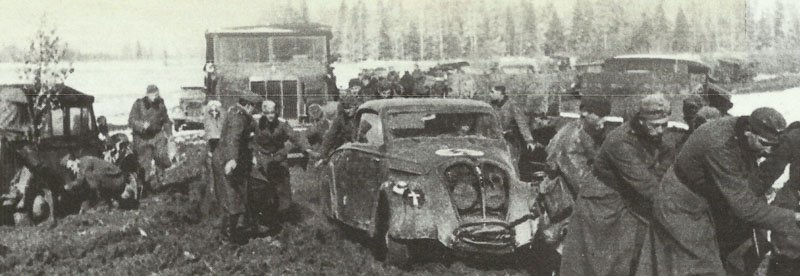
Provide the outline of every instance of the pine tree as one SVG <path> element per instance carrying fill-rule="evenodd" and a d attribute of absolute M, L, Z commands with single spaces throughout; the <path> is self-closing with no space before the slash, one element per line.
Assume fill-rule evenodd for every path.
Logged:
<path fill-rule="evenodd" d="M 784 27 L 784 7 L 782 1 L 776 0 L 775 7 L 775 11 L 773 21 L 774 19 L 774 37 L 773 35 L 775 45 L 780 47 L 784 46 L 784 41 L 785 35 L 783 25 Z"/>
<path fill-rule="evenodd" d="M 360 59 L 374 58 L 368 47 L 370 44 L 368 39 L 367 30 L 367 26 L 370 23 L 368 14 L 363 0 L 358 0 L 359 14 L 359 19 L 360 23 L 358 27 L 359 33 L 358 40 L 357 42 L 360 47 Z"/>
<path fill-rule="evenodd" d="M 551 16 L 547 32 L 545 34 L 545 42 L 544 51 L 545 55 L 551 55 L 561 51 L 566 51 L 566 39 L 564 33 L 564 28 L 559 17 L 557 12 L 554 7 L 550 3 L 549 11 L 551 11 Z"/>
<path fill-rule="evenodd" d="M 712 22 L 710 17 L 706 17 L 704 26 L 706 27 L 705 31 L 706 35 L 705 45 L 703 49 L 704 52 L 713 52 L 719 49 L 718 41 L 719 37 L 716 31 L 716 25 Z"/>
<path fill-rule="evenodd" d="M 404 59 L 419 60 L 420 56 L 420 43 L 419 39 L 420 37 L 418 25 L 415 19 L 409 22 L 409 27 L 408 31 L 405 36 L 404 41 L 405 42 L 404 47 Z"/>
<path fill-rule="evenodd" d="M 361 32 L 364 22 L 361 21 L 360 10 L 358 5 L 351 7 L 350 28 L 350 34 L 348 37 L 348 46 L 350 55 L 350 59 L 356 61 L 361 60 L 363 53 L 361 45 L 364 43 L 361 39 Z"/>
<path fill-rule="evenodd" d="M 310 22 L 309 7 L 308 9 L 307 1 L 305 0 L 301 0 L 301 12 L 300 16 L 301 22 L 306 23 Z"/>
<path fill-rule="evenodd" d="M 380 19 L 379 42 L 379 59 L 392 59 L 392 44 L 391 39 L 389 35 L 389 16 L 384 5 L 382 0 L 378 0 L 378 8 Z"/>
<path fill-rule="evenodd" d="M 446 25 L 445 34 L 445 48 L 446 58 L 455 58 L 464 57 L 466 50 L 466 42 L 467 36 L 465 33 L 465 23 L 463 17 L 464 14 L 468 11 L 466 6 L 468 2 L 463 0 L 451 0 L 445 3 L 451 8 L 444 7 L 446 10 L 450 10 L 447 17 L 450 17 L 449 24 Z"/>
<path fill-rule="evenodd" d="M 741 24 L 743 28 L 743 33 L 745 36 L 744 40 L 746 44 L 742 46 L 745 50 L 755 50 L 758 46 L 758 32 L 757 34 L 758 25 L 751 5 L 746 5 L 745 3 L 744 7 L 745 15 Z"/>
<path fill-rule="evenodd" d="M 584 3 L 583 12 L 584 19 L 580 29 L 581 45 L 581 53 L 584 53 L 584 55 L 596 52 L 599 45 L 595 39 L 597 31 L 595 24 L 595 12 L 592 4 Z"/>
<path fill-rule="evenodd" d="M 680 9 L 676 16 L 675 25 L 672 41 L 672 50 L 676 52 L 686 52 L 691 50 L 691 38 L 690 27 L 687 19 L 683 9 Z"/>
<path fill-rule="evenodd" d="M 334 35 L 332 39 L 331 44 L 333 49 L 332 52 L 344 56 L 349 57 L 350 50 L 348 46 L 349 39 L 348 38 L 351 32 L 348 32 L 347 17 L 348 13 L 348 9 L 347 5 L 346 0 L 342 0 L 338 11 L 336 27 L 334 30 Z"/>
<path fill-rule="evenodd" d="M 506 29 L 505 36 L 506 48 L 507 54 L 512 56 L 517 54 L 515 50 L 517 43 L 517 39 L 516 28 L 514 18 L 511 7 L 508 5 L 506 12 Z"/>
<path fill-rule="evenodd" d="M 649 19 L 645 13 L 642 13 L 641 17 L 641 21 L 639 26 L 632 37 L 631 42 L 627 50 L 630 52 L 645 53 L 649 52 L 653 44 L 653 35 L 654 31 Z"/>
<path fill-rule="evenodd" d="M 671 48 L 669 44 L 670 39 L 669 38 L 668 31 L 670 29 L 663 6 L 663 0 L 662 0 L 656 8 L 653 18 L 654 24 L 653 23 L 654 33 L 654 44 L 656 51 L 660 52 L 664 52 Z"/>
<path fill-rule="evenodd" d="M 571 28 L 570 33 L 568 40 L 568 46 L 570 51 L 576 52 L 580 52 L 583 45 L 583 41 L 581 28 L 583 28 L 584 23 L 583 4 L 581 0 L 577 0 L 573 7 L 573 15 Z"/>
<path fill-rule="evenodd" d="M 538 25 L 536 13 L 532 3 L 528 0 L 521 0 L 521 5 L 523 13 L 522 19 L 524 17 L 523 26 L 523 31 L 524 41 L 520 42 L 521 48 L 520 53 L 527 56 L 531 56 L 535 54 L 538 50 Z"/>
<path fill-rule="evenodd" d="M 712 31 L 717 37 L 717 48 L 725 50 L 733 50 L 735 46 L 736 29 L 734 32 L 729 32 L 725 30 L 731 30 L 731 26 L 730 22 L 727 17 L 722 16 L 718 16 L 715 30 Z"/>
<path fill-rule="evenodd" d="M 773 37 L 774 31 L 773 24 L 770 24 L 768 17 L 766 13 L 762 13 L 761 17 L 758 21 L 757 26 L 757 39 L 756 50 L 762 50 L 771 49 L 774 45 Z"/>
<path fill-rule="evenodd" d="M 144 56 L 143 49 L 140 41 L 137 40 L 136 43 L 135 58 L 138 59 L 142 59 Z"/>
<path fill-rule="evenodd" d="M 791 31 L 789 34 L 789 38 L 791 45 L 800 45 L 800 17 L 798 17 L 797 13 L 792 13 L 791 27 Z"/>
<path fill-rule="evenodd" d="M 60 104 L 56 95 L 60 94 L 65 81 L 74 71 L 71 61 L 67 62 L 64 59 L 68 48 L 66 43 L 62 41 L 55 28 L 50 26 L 45 16 L 40 19 L 40 24 L 29 44 L 28 51 L 23 58 L 24 62 L 23 66 L 19 71 L 19 77 L 24 81 L 32 84 L 32 89 L 38 94 L 35 101 L 34 118 L 39 118 L 42 112 L 54 107 L 58 107 Z"/>

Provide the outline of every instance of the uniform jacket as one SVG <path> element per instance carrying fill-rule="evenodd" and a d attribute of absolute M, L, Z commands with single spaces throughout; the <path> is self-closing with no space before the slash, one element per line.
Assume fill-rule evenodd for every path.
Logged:
<path fill-rule="evenodd" d="M 253 119 L 240 105 L 234 105 L 228 109 L 221 131 L 220 144 L 213 156 L 219 159 L 223 164 L 231 160 L 237 160 L 237 163 L 242 163 L 238 161 L 250 162 L 252 157 L 251 151 L 249 148 L 251 139 L 251 135 L 253 131 Z"/>
<path fill-rule="evenodd" d="M 345 143 L 353 141 L 356 125 L 355 118 L 352 118 L 345 115 L 343 111 L 340 111 L 334 119 L 330 127 L 324 136 L 322 144 L 322 153 L 323 158 L 327 158 L 334 150 Z"/>
<path fill-rule="evenodd" d="M 257 153 L 273 156 L 277 158 L 276 161 L 285 160 L 288 153 L 285 144 L 288 140 L 303 151 L 309 149 L 308 142 L 296 132 L 292 128 L 285 120 L 279 119 L 272 123 L 268 122 L 267 117 L 261 117 L 257 125 L 254 127 L 253 148 Z"/>
<path fill-rule="evenodd" d="M 660 275 L 683 275 L 695 273 L 709 273 L 713 275 L 724 275 L 723 258 L 752 235 L 752 226 L 770 229 L 779 233 L 798 233 L 793 211 L 767 205 L 765 198 L 756 194 L 752 187 L 764 185 L 753 185 L 754 181 L 759 181 L 756 161 L 757 156 L 746 149 L 746 144 L 735 135 L 737 127 L 747 122 L 746 117 L 728 117 L 705 124 L 699 128 L 688 138 L 674 164 L 662 181 L 655 198 L 654 215 L 665 230 L 659 237 L 659 244 L 663 246 L 664 258 L 658 262 Z"/>
<path fill-rule="evenodd" d="M 212 139 L 220 139 L 221 135 L 223 124 L 225 120 L 224 112 L 220 110 L 217 116 L 212 115 L 210 111 L 205 112 L 204 116 L 204 120 L 205 140 Z"/>
<path fill-rule="evenodd" d="M 530 125 L 530 121 L 517 101 L 510 97 L 507 98 L 499 102 L 493 103 L 499 115 L 504 132 L 520 132 L 516 135 L 521 135 L 522 140 L 525 142 L 533 142 L 533 138 L 529 127 Z"/>
<path fill-rule="evenodd" d="M 653 259 L 652 254 L 642 254 L 650 251 L 652 244 L 652 235 L 650 227 L 651 217 L 649 213 L 652 197 L 664 173 L 674 158 L 673 148 L 666 145 L 644 139 L 634 132 L 629 122 L 609 133 L 601 147 L 593 165 L 593 170 L 598 180 L 584 183 L 580 191 L 568 229 L 562 256 L 561 275 L 652 275 Z"/>
<path fill-rule="evenodd" d="M 779 155 L 775 157 L 782 159 L 782 164 L 791 163 L 790 168 L 789 180 L 785 183 L 783 188 L 779 190 L 772 204 L 779 207 L 798 212 L 800 209 L 800 128 L 794 128 L 790 127 L 781 137 L 780 145 L 776 151 Z M 795 260 L 800 259 L 800 235 L 788 235 L 777 233 L 772 233 L 772 241 L 778 254 Z"/>
<path fill-rule="evenodd" d="M 321 146 L 325 133 L 330 127 L 331 123 L 329 120 L 323 118 L 313 123 L 306 132 L 306 136 L 307 140 L 312 147 L 317 147 Z"/>
<path fill-rule="evenodd" d="M 164 125 L 169 123 L 169 119 L 166 107 L 162 99 L 158 97 L 156 101 L 152 102 L 146 97 L 135 100 L 129 115 L 128 125 L 132 130 L 134 136 L 140 137 L 145 139 L 149 139 L 154 137 L 161 132 Z M 149 122 L 149 127 L 144 129 L 143 122 Z"/>
<path fill-rule="evenodd" d="M 593 181 L 595 178 L 592 171 L 592 166 L 600 146 L 588 133 L 583 130 L 583 123 L 580 119 L 567 124 L 554 136 L 547 148 L 548 157 L 547 162 L 560 171 L 562 177 L 568 185 L 570 190 L 573 194 L 577 194 L 582 186 L 587 182 Z"/>

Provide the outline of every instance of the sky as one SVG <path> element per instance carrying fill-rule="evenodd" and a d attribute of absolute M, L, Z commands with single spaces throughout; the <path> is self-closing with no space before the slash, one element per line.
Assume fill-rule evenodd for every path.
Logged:
<path fill-rule="evenodd" d="M 41 16 L 45 14 L 49 24 L 57 26 L 58 32 L 71 48 L 90 53 L 102 53 L 119 54 L 126 45 L 132 46 L 139 40 L 145 49 L 152 48 L 157 53 L 162 51 L 202 53 L 204 46 L 204 33 L 207 29 L 264 23 L 286 0 L 95 0 L 0 0 L 0 47 L 11 45 L 23 48 L 38 27 Z M 307 0 L 312 21 L 334 23 L 336 15 L 328 14 L 337 10 L 341 0 Z M 789 7 L 793 0 L 685 0 L 706 7 L 729 5 L 746 1 L 758 10 L 771 10 L 776 1 L 783 1 Z M 575 2 L 570 0 L 552 1 L 562 18 L 566 19 Z M 436 0 L 402 0 L 404 6 L 408 7 Z M 668 14 L 677 9 L 676 1 L 666 0 L 665 5 Z M 622 0 L 644 6 L 653 4 L 654 0 Z M 378 0 L 363 0 L 366 6 L 375 7 Z M 549 1 L 532 0 L 536 6 L 545 6 Z M 495 0 L 494 2 L 517 3 L 522 0 Z M 347 0 L 351 8 L 358 0 Z"/>

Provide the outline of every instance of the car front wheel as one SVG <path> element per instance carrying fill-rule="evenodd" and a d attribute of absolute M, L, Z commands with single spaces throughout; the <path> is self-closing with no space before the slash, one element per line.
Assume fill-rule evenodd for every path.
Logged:
<path fill-rule="evenodd" d="M 412 254 L 409 244 L 404 243 L 400 240 L 399 240 L 386 236 L 385 235 L 384 250 L 384 263 L 401 268 L 407 268 L 411 264 Z"/>

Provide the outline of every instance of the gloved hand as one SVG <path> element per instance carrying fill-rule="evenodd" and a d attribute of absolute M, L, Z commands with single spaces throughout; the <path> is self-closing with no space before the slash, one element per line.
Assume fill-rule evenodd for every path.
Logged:
<path fill-rule="evenodd" d="M 237 163 L 236 160 L 230 160 L 225 164 L 224 171 L 226 175 L 228 175 L 237 167 Z"/>

